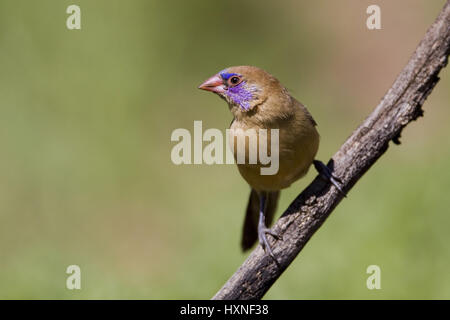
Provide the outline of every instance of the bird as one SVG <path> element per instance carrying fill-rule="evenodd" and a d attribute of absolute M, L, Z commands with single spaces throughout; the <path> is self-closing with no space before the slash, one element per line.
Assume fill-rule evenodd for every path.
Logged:
<path fill-rule="evenodd" d="M 246 130 L 255 129 L 259 141 L 261 129 L 271 130 L 278 129 L 278 171 L 271 175 L 262 175 L 260 169 L 265 166 L 259 158 L 255 163 L 237 163 L 238 170 L 251 189 L 246 210 L 241 240 L 241 247 L 243 251 L 250 249 L 258 240 L 264 251 L 278 263 L 266 237 L 270 235 L 277 239 L 281 237 L 268 227 L 273 220 L 281 190 L 289 187 L 292 183 L 305 176 L 313 163 L 319 174 L 332 183 L 343 194 L 338 178 L 334 177 L 330 169 L 320 161 L 315 159 L 319 146 L 320 137 L 317 128 L 317 123 L 304 105 L 294 98 L 278 79 L 263 69 L 252 66 L 233 66 L 220 71 L 202 83 L 198 88 L 214 93 L 226 101 L 233 117 L 228 133 L 229 141 L 233 141 Z M 232 151 L 236 160 L 238 151 L 235 145 Z M 248 145 L 245 145 L 246 151 L 245 159 L 248 160 Z"/>

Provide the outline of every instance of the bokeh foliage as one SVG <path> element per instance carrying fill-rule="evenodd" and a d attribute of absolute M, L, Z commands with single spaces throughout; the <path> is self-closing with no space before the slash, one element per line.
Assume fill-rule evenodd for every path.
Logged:
<path fill-rule="evenodd" d="M 0 298 L 99 298 L 170 299 L 211 297 L 245 259 L 238 245 L 249 188 L 232 165 L 175 166 L 170 160 L 171 132 L 178 127 L 192 129 L 194 120 L 203 120 L 204 128 L 226 128 L 232 119 L 224 102 L 195 88 L 202 80 L 227 66 L 245 64 L 261 66 L 277 76 L 301 102 L 307 105 L 319 124 L 322 141 L 318 157 L 325 162 L 384 95 L 445 1 L 410 0 L 384 1 L 349 0 L 333 1 L 250 1 L 44 0 L 1 0 L 0 11 Z M 276 299 L 417 298 L 450 298 L 450 214 L 450 171 L 450 142 L 448 138 L 450 73 L 444 69 L 442 79 L 425 104 L 425 116 L 404 131 L 401 147 L 394 147 L 364 176 L 265 297 Z M 82 269 L 82 291 L 70 291 L 65 288 L 66 266 L 77 263 Z M 382 7 L 382 30 L 370 31 L 365 27 L 366 7 L 375 2 Z M 366 287 L 366 267 L 372 263 L 382 267 L 382 290 L 369 291 Z M 66 7 L 78 3 L 82 12 L 82 30 L 66 30 Z M 280 213 L 315 175 L 311 172 L 281 195 Z"/>

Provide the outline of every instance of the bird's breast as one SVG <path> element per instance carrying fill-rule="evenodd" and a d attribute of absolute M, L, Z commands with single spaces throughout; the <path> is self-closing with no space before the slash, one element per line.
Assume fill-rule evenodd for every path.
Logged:
<path fill-rule="evenodd" d="M 306 173 L 315 157 L 319 143 L 319 135 L 313 125 L 294 117 L 283 121 L 274 122 L 269 125 L 257 125 L 235 120 L 230 127 L 228 140 L 240 173 L 253 189 L 264 191 L 276 191 L 287 187 Z M 262 174 L 263 167 L 268 172 L 273 174 Z M 268 170 L 271 166 L 276 172 Z M 277 135 L 273 129 L 278 129 Z"/>

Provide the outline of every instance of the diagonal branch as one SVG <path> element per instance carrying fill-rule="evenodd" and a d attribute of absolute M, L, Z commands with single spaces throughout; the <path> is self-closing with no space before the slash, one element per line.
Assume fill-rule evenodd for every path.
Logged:
<path fill-rule="evenodd" d="M 448 0 L 438 17 L 426 34 L 408 63 L 380 103 L 364 122 L 360 125 L 340 148 L 327 165 L 333 170 L 335 176 L 339 177 L 343 184 L 344 189 L 347 193 L 362 176 L 384 153 L 388 148 L 390 140 L 399 145 L 399 138 L 403 128 L 423 114 L 422 105 L 438 81 L 438 74 L 447 64 L 450 51 L 450 0 Z M 342 199 L 342 194 L 318 177 L 314 181 L 294 200 L 274 226 L 274 231 L 282 235 L 283 239 L 275 241 L 271 244 L 275 255 L 280 263 L 280 268 L 265 254 L 260 246 L 256 248 L 236 272 L 212 299 L 260 299 L 299 253 L 311 237 Z"/>

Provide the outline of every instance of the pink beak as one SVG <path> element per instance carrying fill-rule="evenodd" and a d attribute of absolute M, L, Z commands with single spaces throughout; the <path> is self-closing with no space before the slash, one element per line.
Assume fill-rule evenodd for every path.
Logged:
<path fill-rule="evenodd" d="M 208 79 L 204 82 L 198 87 L 200 89 L 217 93 L 221 93 L 225 91 L 225 87 L 223 83 L 223 81 L 220 75 L 216 74 Z"/>

